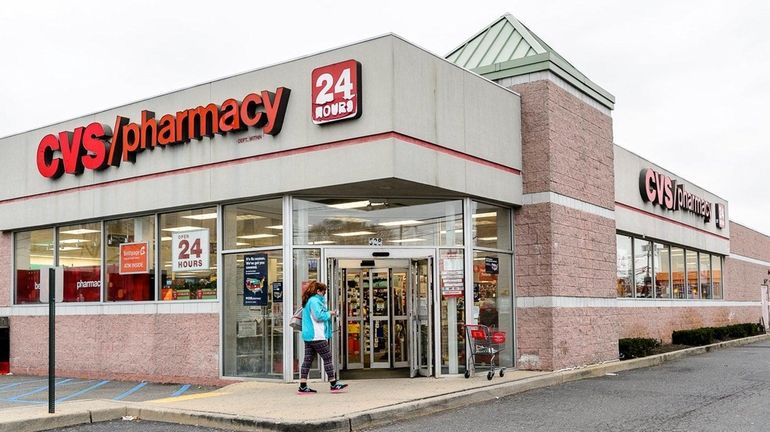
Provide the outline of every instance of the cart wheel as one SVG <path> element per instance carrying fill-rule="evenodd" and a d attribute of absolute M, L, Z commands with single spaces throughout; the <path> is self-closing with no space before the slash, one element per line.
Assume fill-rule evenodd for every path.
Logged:
<path fill-rule="evenodd" d="M 502 377 L 504 376 L 505 370 L 506 369 L 501 369 L 499 372 L 499 376 Z"/>
<path fill-rule="evenodd" d="M 466 379 L 470 378 L 470 376 L 471 374 L 469 370 L 466 370 L 464 376 Z"/>
<path fill-rule="evenodd" d="M 491 381 L 494 376 L 494 371 L 489 371 L 487 375 L 487 379 Z"/>

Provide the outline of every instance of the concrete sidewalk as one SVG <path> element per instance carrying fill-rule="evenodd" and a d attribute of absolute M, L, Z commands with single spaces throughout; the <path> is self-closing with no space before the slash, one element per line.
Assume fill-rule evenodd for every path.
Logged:
<path fill-rule="evenodd" d="M 232 430 L 308 431 L 316 430 L 333 431 L 351 431 L 494 399 L 534 389 L 626 370 L 657 365 L 670 360 L 732 346 L 737 346 L 770 339 L 770 335 L 762 335 L 622 362 L 614 362 L 558 372 L 507 371 L 504 378 L 497 376 L 490 382 L 482 372 L 469 379 L 458 377 L 435 379 L 430 378 L 361 380 L 349 381 L 350 392 L 330 395 L 327 383 L 313 383 L 319 394 L 296 396 L 296 384 L 260 382 L 240 382 L 212 392 L 134 403 L 94 400 L 67 402 L 57 405 L 57 414 L 47 414 L 47 406 L 27 406 L 0 410 L 0 432 L 30 432 L 87 423 L 118 419 L 126 415 L 148 420 L 215 427 Z"/>

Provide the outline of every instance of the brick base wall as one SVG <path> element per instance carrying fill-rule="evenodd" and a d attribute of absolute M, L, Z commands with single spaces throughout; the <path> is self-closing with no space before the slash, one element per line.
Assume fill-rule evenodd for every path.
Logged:
<path fill-rule="evenodd" d="M 160 314 L 156 315 L 101 315 L 59 316 L 56 322 L 56 352 L 57 375 L 93 379 L 97 378 L 214 385 L 223 383 L 219 378 L 219 316 L 215 314 Z M 11 317 L 10 365 L 12 373 L 28 375 L 47 375 L 48 341 L 48 317 L 31 317 Z"/>
<path fill-rule="evenodd" d="M 761 307 L 671 307 L 605 308 L 517 308 L 517 368 L 528 370 L 556 370 L 618 360 L 618 338 L 641 337 L 658 339 L 667 344 L 671 343 L 672 331 L 710 326 L 714 327 L 740 323 L 759 322 Z"/>
<path fill-rule="evenodd" d="M 658 339 L 665 343 L 671 343 L 672 331 L 705 327 L 716 327 L 740 323 L 759 322 L 761 315 L 761 307 L 696 307 L 622 308 L 615 309 L 620 338 L 641 337 Z"/>
<path fill-rule="evenodd" d="M 615 360 L 618 358 L 618 329 L 614 324 L 615 310 L 603 308 L 518 308 L 517 313 L 517 365 L 520 369 L 535 370 L 556 370 Z"/>

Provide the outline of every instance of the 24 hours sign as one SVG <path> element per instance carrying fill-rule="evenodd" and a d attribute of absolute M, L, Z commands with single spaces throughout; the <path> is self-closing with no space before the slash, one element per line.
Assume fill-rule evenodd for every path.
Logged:
<path fill-rule="evenodd" d="M 313 69 L 311 76 L 312 98 L 311 116 L 314 124 L 322 124 L 347 119 L 352 119 L 360 117 L 361 113 L 361 64 L 353 59 Z"/>
<path fill-rule="evenodd" d="M 209 230 L 207 229 L 196 230 L 173 233 L 172 240 L 172 271 L 176 272 L 183 271 L 191 272 L 198 271 L 209 271 Z"/>

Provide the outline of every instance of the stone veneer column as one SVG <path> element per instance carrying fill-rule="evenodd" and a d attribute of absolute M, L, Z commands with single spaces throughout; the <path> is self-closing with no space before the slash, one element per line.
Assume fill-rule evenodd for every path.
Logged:
<path fill-rule="evenodd" d="M 614 205 L 614 154 L 612 138 L 612 120 L 608 112 L 603 112 L 562 87 L 566 82 L 556 83 L 557 77 L 552 77 L 510 86 L 522 97 L 522 141 L 524 206 L 515 212 L 515 259 L 516 271 L 518 366 L 524 369 L 555 370 L 617 359 L 617 330 L 613 324 L 612 308 L 580 307 L 580 298 L 615 299 L 614 289 L 616 260 Z"/>

